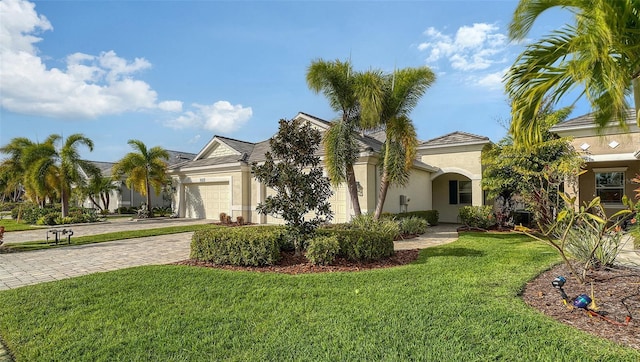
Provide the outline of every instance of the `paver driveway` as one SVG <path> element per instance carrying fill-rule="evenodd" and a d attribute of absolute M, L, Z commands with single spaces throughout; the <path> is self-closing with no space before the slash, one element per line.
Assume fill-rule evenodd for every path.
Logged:
<path fill-rule="evenodd" d="M 69 278 L 92 273 L 110 271 L 136 266 L 170 263 L 188 258 L 192 232 L 107 242 L 27 252 L 0 254 L 0 290 L 16 288 L 21 286 Z"/>

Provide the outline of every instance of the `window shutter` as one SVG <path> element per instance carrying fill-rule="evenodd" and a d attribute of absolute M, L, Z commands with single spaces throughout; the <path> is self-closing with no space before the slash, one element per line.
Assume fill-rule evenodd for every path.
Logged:
<path fill-rule="evenodd" d="M 450 180 L 449 183 L 449 204 L 458 204 L 458 184 L 457 180 Z"/>

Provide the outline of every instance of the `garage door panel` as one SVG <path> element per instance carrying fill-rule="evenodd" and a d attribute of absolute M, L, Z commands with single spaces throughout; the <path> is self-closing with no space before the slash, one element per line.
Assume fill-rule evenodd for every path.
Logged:
<path fill-rule="evenodd" d="M 229 199 L 230 190 L 229 183 L 225 182 L 223 183 L 214 183 L 192 184 L 185 186 L 186 214 L 186 218 L 201 218 L 219 220 L 219 216 L 222 212 L 230 214 L 230 197 Z"/>

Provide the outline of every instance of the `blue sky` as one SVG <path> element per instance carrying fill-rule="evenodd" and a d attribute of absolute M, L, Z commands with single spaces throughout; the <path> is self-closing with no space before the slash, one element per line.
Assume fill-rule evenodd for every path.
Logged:
<path fill-rule="evenodd" d="M 278 119 L 294 117 L 300 110 L 330 121 L 337 116 L 323 95 L 310 92 L 305 81 L 306 70 L 313 59 L 350 59 L 357 70 L 431 66 L 438 78 L 411 115 L 422 141 L 458 130 L 499 140 L 506 132 L 501 123 L 509 118 L 509 107 L 500 81 L 503 73 L 512 64 L 524 45 L 508 43 L 507 28 L 517 1 L 233 1 L 40 1 L 0 0 L 0 145 L 17 136 L 39 141 L 54 133 L 65 135 L 82 132 L 96 143 L 93 153 L 82 148 L 83 158 L 99 161 L 116 161 L 131 150 L 126 140 L 139 139 L 150 147 L 158 145 L 167 149 L 197 153 L 215 134 L 254 142 L 264 140 L 277 131 Z M 532 40 L 570 20 L 567 13 L 558 12 L 543 16 L 531 33 Z M 589 112 L 587 107 L 578 105 L 573 115 Z"/>

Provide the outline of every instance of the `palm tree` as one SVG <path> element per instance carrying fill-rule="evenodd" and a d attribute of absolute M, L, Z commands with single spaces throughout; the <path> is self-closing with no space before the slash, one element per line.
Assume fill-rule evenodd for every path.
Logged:
<path fill-rule="evenodd" d="M 26 170 L 25 184 L 32 188 L 37 196 L 41 198 L 49 196 L 54 192 L 60 197 L 62 208 L 62 217 L 68 216 L 69 210 L 69 202 L 72 186 L 82 186 L 85 182 L 80 172 L 81 168 L 89 173 L 98 172 L 97 167 L 90 162 L 81 159 L 77 147 L 84 144 L 91 152 L 93 148 L 93 141 L 81 134 L 73 134 L 67 138 L 61 148 L 57 149 L 56 144 L 62 140 L 62 136 L 54 134 L 48 137 L 44 143 L 33 144 L 25 148 L 24 163 Z"/>
<path fill-rule="evenodd" d="M 375 82 L 377 78 L 376 72 L 354 73 L 350 61 L 326 61 L 319 59 L 312 62 L 308 69 L 306 78 L 309 88 L 316 93 L 322 92 L 329 101 L 331 108 L 340 113 L 340 119 L 332 122 L 329 129 L 324 135 L 323 142 L 325 149 L 325 163 L 332 185 L 336 186 L 346 181 L 353 209 L 356 216 L 362 214 L 358 197 L 357 183 L 353 166 L 358 156 L 359 149 L 356 137 L 358 131 L 369 126 L 379 102 L 380 84 Z"/>
<path fill-rule="evenodd" d="M 515 142 L 526 145 L 541 141 L 540 127 L 533 125 L 540 120 L 535 117 L 547 96 L 553 104 L 578 85 L 584 87 L 580 97 L 585 96 L 590 102 L 595 114 L 595 122 L 601 128 L 614 120 L 626 129 L 625 116 L 629 107 L 627 98 L 633 91 L 635 103 L 637 121 L 640 126 L 640 3 L 636 0 L 521 0 L 516 9 L 510 27 L 510 39 L 518 41 L 523 40 L 528 34 L 536 19 L 547 10 L 560 7 L 568 9 L 575 14 L 575 23 L 561 28 L 535 43 L 528 45 L 505 76 L 507 92 L 512 100 L 512 132 Z"/>
<path fill-rule="evenodd" d="M 17 137 L 19 138 L 14 138 L 7 144 L 0 148 L 0 152 L 9 156 L 0 164 L 0 174 L 2 174 L 3 186 L 3 191 L 5 195 L 11 195 L 12 200 L 15 202 L 19 200 L 24 192 L 25 165 L 23 161 L 24 157 L 24 153 L 27 148 L 33 145 L 32 141 L 23 137 Z"/>
<path fill-rule="evenodd" d="M 111 192 L 120 190 L 119 186 L 114 183 L 112 178 L 103 176 L 99 174 L 91 176 L 86 186 L 82 188 L 81 193 L 87 197 L 99 210 L 109 210 L 110 198 Z M 102 207 L 100 204 L 98 201 L 102 201 Z"/>
<path fill-rule="evenodd" d="M 409 173 L 415 159 L 418 142 L 415 128 L 412 121 L 409 117 L 410 112 L 414 109 L 421 97 L 435 80 L 435 74 L 427 67 L 409 68 L 396 71 L 391 75 L 384 76 L 384 91 L 378 117 L 378 125 L 384 127 L 386 136 L 381 155 L 381 173 L 380 190 L 374 216 L 377 220 L 382 213 L 389 185 L 406 185 L 409 179 Z"/>
<path fill-rule="evenodd" d="M 169 159 L 169 155 L 166 150 L 158 146 L 148 149 L 144 143 L 139 140 L 132 139 L 127 142 L 136 152 L 130 152 L 114 165 L 112 171 L 114 179 L 119 179 L 125 175 L 127 175 L 125 182 L 127 186 L 139 192 L 146 197 L 146 205 L 148 210 L 151 211 L 151 197 L 150 192 L 152 186 L 157 196 L 159 194 L 167 179 L 166 171 L 167 165 L 165 161 Z"/>

